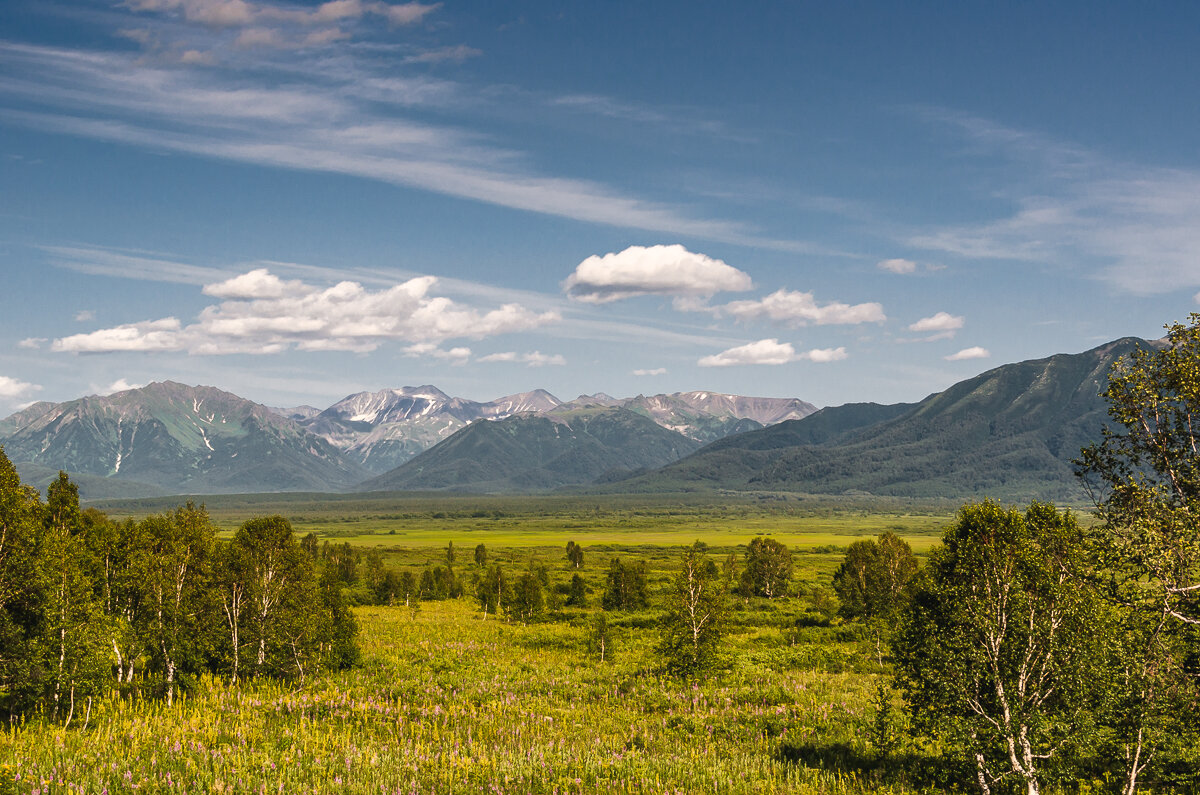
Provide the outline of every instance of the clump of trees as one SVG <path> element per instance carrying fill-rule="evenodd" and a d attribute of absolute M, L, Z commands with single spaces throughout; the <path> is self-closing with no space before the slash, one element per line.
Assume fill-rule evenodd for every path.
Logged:
<path fill-rule="evenodd" d="M 215 673 L 235 682 L 244 677 L 263 676 L 303 680 L 317 671 L 347 667 L 357 661 L 356 626 L 341 589 L 337 565 L 298 541 L 286 519 L 271 517 L 249 520 L 229 542 L 218 540 L 206 510 L 191 503 L 165 514 L 117 523 L 95 509 L 80 510 L 78 489 L 63 472 L 48 488 L 45 503 L 35 489 L 22 485 L 14 466 L 0 450 L 0 703 L 10 716 L 36 709 L 68 724 L 97 693 L 112 686 L 164 697 L 169 703 L 202 672 Z"/>
<path fill-rule="evenodd" d="M 613 557 L 606 575 L 605 588 L 600 605 L 606 610 L 622 610 L 626 611 L 644 609 L 648 604 L 648 597 L 646 577 L 646 566 L 644 562 L 628 562 Z"/>
<path fill-rule="evenodd" d="M 1039 791 L 1043 765 L 1053 759 L 1069 758 L 1088 745 L 1096 717 L 1094 709 L 1102 703 L 1105 659 L 1105 612 L 1094 588 L 1085 587 L 1087 564 L 1081 531 L 1073 515 L 1035 502 L 1024 513 L 987 502 L 963 507 L 917 582 L 901 628 L 894 639 L 898 681 L 919 730 L 948 739 L 972 764 L 977 784 L 984 793 L 1003 780 L 1018 780 L 1030 795 Z"/>
<path fill-rule="evenodd" d="M 787 596 L 793 572 L 792 554 L 786 545 L 774 539 L 759 536 L 751 540 L 745 556 L 745 565 L 741 577 L 741 590 L 744 595 L 765 597 L 769 599 L 773 599 Z"/>
<path fill-rule="evenodd" d="M 907 603 L 907 590 L 919 566 L 909 544 L 888 530 L 874 539 L 864 539 L 851 544 L 842 563 L 833 576 L 833 587 L 840 601 L 839 611 L 844 618 L 851 619 L 879 620 L 889 627 L 894 626 L 901 611 Z"/>

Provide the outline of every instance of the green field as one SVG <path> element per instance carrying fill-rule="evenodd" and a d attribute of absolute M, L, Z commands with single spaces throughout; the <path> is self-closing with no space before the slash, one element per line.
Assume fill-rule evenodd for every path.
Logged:
<path fill-rule="evenodd" d="M 806 595 L 814 584 L 828 586 L 846 543 L 890 528 L 926 550 L 949 516 L 933 511 L 873 512 L 791 502 L 680 500 L 667 504 L 608 498 L 436 498 L 371 503 L 309 499 L 209 499 L 215 521 L 228 530 L 248 516 L 274 510 L 290 517 L 299 536 L 312 532 L 334 544 L 381 551 L 387 568 L 416 572 L 443 563 L 448 541 L 458 549 L 456 568 L 465 584 L 480 570 L 471 561 L 475 544 L 485 543 L 491 560 L 514 572 L 545 566 L 553 591 L 574 574 L 563 552 L 568 539 L 583 546 L 589 608 L 552 608 L 543 620 L 528 625 L 483 617 L 471 598 L 356 609 L 364 655 L 361 667 L 301 683 L 253 682 L 234 689 L 205 675 L 176 705 L 113 694 L 82 710 L 70 729 L 34 718 L 0 734 L 0 763 L 21 776 L 14 791 L 69 792 L 665 792 L 856 792 L 901 785 L 860 769 L 822 769 L 795 760 L 831 748 L 869 758 L 870 698 L 881 670 L 877 650 L 856 627 L 805 625 L 813 613 Z M 667 677 L 655 652 L 662 599 L 684 545 L 703 539 L 720 561 L 758 534 L 772 535 L 795 549 L 794 597 L 773 601 L 736 599 L 720 671 L 695 685 Z M 603 663 L 588 650 L 589 626 L 598 609 L 608 562 L 615 557 L 645 562 L 652 606 L 636 613 L 612 613 L 613 645 Z M 171 507 L 167 503 L 131 506 L 126 515 L 137 516 Z"/>
<path fill-rule="evenodd" d="M 934 545 L 952 513 L 937 504 L 838 505 L 827 500 L 683 497 L 665 504 L 633 498 L 503 498 L 411 497 L 322 499 L 308 494 L 208 499 L 214 519 L 227 532 L 248 517 L 276 511 L 292 519 L 297 535 L 309 534 L 362 555 L 375 549 L 387 570 L 417 574 L 445 563 L 448 541 L 457 551 L 454 567 L 467 592 L 462 598 L 355 608 L 364 659 L 358 667 L 297 682 L 252 681 L 235 688 L 206 674 L 189 682 L 186 696 L 169 707 L 162 700 L 114 692 L 78 709 L 71 727 L 31 716 L 9 726 L 0 737 L 0 793 L 157 792 L 519 793 L 698 792 L 902 793 L 945 789 L 962 774 L 945 768 L 935 746 L 907 741 L 898 695 L 888 690 L 893 712 L 880 724 L 877 686 L 888 679 L 886 653 L 866 627 L 839 621 L 829 585 L 848 543 L 889 529 L 906 538 L 920 555 Z M 743 555 L 748 540 L 768 534 L 792 547 L 795 570 L 787 598 L 734 598 L 718 668 L 697 682 L 670 678 L 656 649 L 665 596 L 685 545 L 703 540 L 714 563 Z M 545 615 L 529 625 L 482 615 L 474 599 L 474 546 L 481 543 L 508 573 L 544 570 L 548 603 Z M 651 605 L 642 611 L 607 613 L 614 632 L 603 662 L 588 643 L 612 558 L 645 563 Z M 561 595 L 576 572 L 586 581 L 588 607 L 563 607 Z M 113 516 L 145 516 L 175 503 L 141 501 L 135 505 L 105 505 Z M 584 569 L 572 569 L 563 551 L 568 540 L 584 546 Z M 871 738 L 881 727 L 899 742 L 885 754 Z M 366 585 L 346 591 L 352 599 L 365 599 Z"/>
<path fill-rule="evenodd" d="M 890 530 L 908 539 L 916 551 L 925 551 L 935 542 L 957 506 L 948 502 L 858 498 L 852 500 L 800 495 L 737 495 L 687 494 L 650 497 L 618 495 L 582 496 L 459 496 L 266 494 L 202 497 L 214 522 L 228 533 L 250 517 L 276 513 L 287 516 L 299 534 L 316 533 L 320 538 L 390 549 L 444 547 L 448 541 L 461 548 L 481 543 L 498 547 L 563 546 L 569 539 L 584 545 L 634 546 L 639 545 L 680 546 L 698 539 L 715 546 L 738 546 L 758 535 L 770 535 L 799 550 L 846 545 L 859 538 Z M 115 518 L 143 516 L 173 508 L 182 498 L 107 501 L 95 505 Z"/>

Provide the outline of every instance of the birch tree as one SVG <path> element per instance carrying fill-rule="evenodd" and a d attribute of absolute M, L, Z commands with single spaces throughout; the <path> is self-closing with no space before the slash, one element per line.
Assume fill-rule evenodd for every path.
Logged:
<path fill-rule="evenodd" d="M 668 599 L 668 614 L 664 621 L 659 649 L 672 673 L 686 677 L 695 677 L 711 669 L 717 663 L 719 646 L 725 630 L 729 583 L 720 573 L 715 563 L 704 554 L 705 547 L 699 542 L 686 549 L 681 558 L 681 567 L 672 584 Z"/>
<path fill-rule="evenodd" d="M 1024 514 L 987 502 L 962 508 L 918 580 L 915 592 L 894 642 L 898 682 L 911 709 L 916 727 L 942 738 L 965 755 L 974 769 L 976 786 L 986 795 L 1000 782 L 1015 780 L 1028 795 L 1040 793 L 1046 763 L 1086 741 L 1105 658 L 1102 651 L 1104 614 L 1095 593 L 1083 585 L 1085 562 L 1083 536 L 1073 516 L 1034 502 Z"/>

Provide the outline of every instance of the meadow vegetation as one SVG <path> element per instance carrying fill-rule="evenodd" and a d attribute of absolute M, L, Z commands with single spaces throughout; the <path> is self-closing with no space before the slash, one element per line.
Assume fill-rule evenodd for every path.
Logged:
<path fill-rule="evenodd" d="M 1200 417 L 1200 315 L 1190 327 L 1171 327 L 1171 346 L 1118 362 L 1107 392 L 1113 423 L 1078 462 L 1099 507 L 1095 520 L 1036 501 L 1019 510 L 985 500 L 958 508 L 892 501 L 864 505 L 787 495 L 677 495 L 669 499 L 586 495 L 528 498 L 358 495 L 321 502 L 310 496 L 232 497 L 213 507 L 114 504 L 81 512 L 65 474 L 41 502 L 0 455 L 0 701 L 8 713 L 0 743 L 0 793 L 117 792 L 581 793 L 586 792 L 905 793 L 972 789 L 979 792 L 1200 792 L 1200 473 L 1192 429 Z"/>

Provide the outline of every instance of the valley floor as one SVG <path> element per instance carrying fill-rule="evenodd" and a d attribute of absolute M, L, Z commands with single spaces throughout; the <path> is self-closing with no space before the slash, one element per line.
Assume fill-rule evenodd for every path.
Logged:
<path fill-rule="evenodd" d="M 897 791 L 897 780 L 878 781 L 864 769 L 824 772 L 795 761 L 829 752 L 866 760 L 872 753 L 867 736 L 875 713 L 870 701 L 878 678 L 870 647 L 830 628 L 797 630 L 789 608 L 757 611 L 738 627 L 727 646 L 728 670 L 695 686 L 656 675 L 649 615 L 631 614 L 615 621 L 614 651 L 604 663 L 587 652 L 585 611 L 567 612 L 559 622 L 523 625 L 485 619 L 465 600 L 422 603 L 416 612 L 402 606 L 358 608 L 365 663 L 358 669 L 298 685 L 255 683 L 236 690 L 206 678 L 181 702 L 110 700 L 78 708 L 70 729 L 34 720 L 0 734 L 0 762 L 17 781 L 7 789 L 22 792 L 283 792 L 396 793 L 495 792 L 842 792 Z"/>

